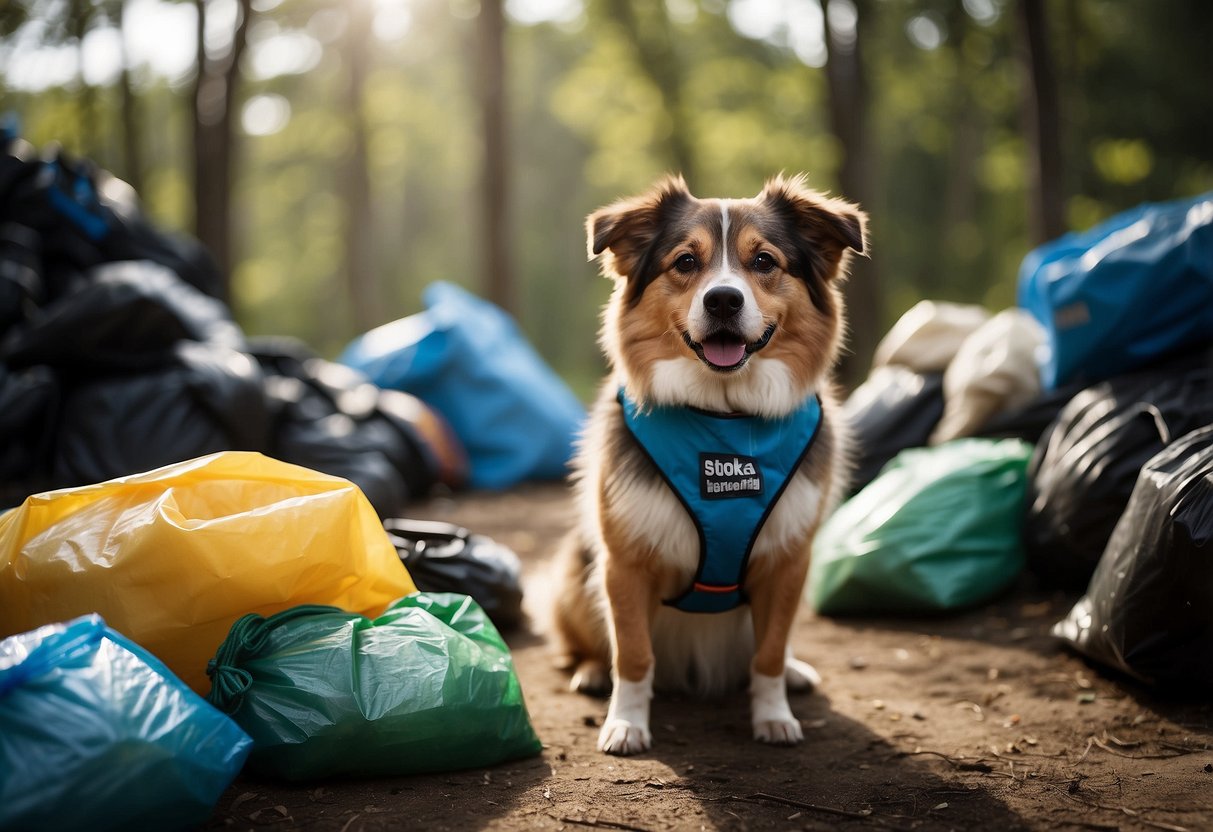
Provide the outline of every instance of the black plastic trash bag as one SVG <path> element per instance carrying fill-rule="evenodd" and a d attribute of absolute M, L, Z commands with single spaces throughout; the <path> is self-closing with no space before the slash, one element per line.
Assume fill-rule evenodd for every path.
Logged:
<path fill-rule="evenodd" d="M 26 315 L 28 302 L 40 295 L 42 283 L 41 238 L 34 230 L 14 222 L 0 223 L 0 335 Z M 4 184 L 0 181 L 0 195 Z"/>
<path fill-rule="evenodd" d="M 1036 444 L 1056 420 L 1061 411 L 1073 397 L 1084 389 L 1085 385 L 1069 385 L 1055 390 L 1045 391 L 1023 406 L 1009 409 L 994 416 L 975 432 L 974 436 L 989 438 L 1018 438 Z"/>
<path fill-rule="evenodd" d="M 1080 590 L 1086 586 L 1128 501 L 1141 468 L 1154 455 L 1184 434 L 1213 422 L 1213 370 L 1197 355 L 1192 361 L 1204 366 L 1138 372 L 1096 385 L 1077 394 L 1061 412 L 1049 433 L 1038 445 L 1029 470 L 1029 487 L 1023 531 L 1028 566 L 1046 585 Z"/>
<path fill-rule="evenodd" d="M 1212 426 L 1188 434 L 1151 459 L 1142 469 L 1128 505 L 1111 538 L 1086 593 L 1052 632 L 1088 657 L 1153 683 L 1189 694 L 1213 691 L 1213 430 Z"/>
<path fill-rule="evenodd" d="M 223 280 L 212 256 L 197 240 L 165 231 L 149 223 L 140 211 L 134 189 L 88 160 L 70 157 L 56 146 L 40 157 L 31 145 L 21 140 L 9 140 L 0 150 L 0 226 L 10 223 L 35 233 L 27 236 L 34 244 L 29 250 L 38 266 L 23 287 L 26 299 L 39 306 L 71 290 L 80 272 L 105 262 L 148 260 L 164 265 L 186 283 L 213 297 L 223 297 Z M 0 320 L 12 309 L 0 308 Z"/>
<path fill-rule="evenodd" d="M 53 462 L 52 477 L 61 486 L 95 483 L 226 450 L 261 450 L 268 442 L 269 417 L 261 372 L 256 362 L 243 353 L 190 341 L 180 341 L 174 349 L 175 364 L 164 369 L 127 375 L 109 375 L 73 387 L 66 393 Z"/>
<path fill-rule="evenodd" d="M 458 485 L 467 461 L 452 432 L 436 413 L 408 394 L 379 391 L 352 370 L 308 356 L 286 357 L 264 373 L 222 298 L 221 276 L 199 242 L 169 234 L 145 222 L 131 188 L 85 160 L 73 160 L 54 149 L 41 158 L 25 143 L 0 126 L 0 507 L 15 505 L 32 493 L 97 482 L 224 450 L 254 450 L 349 479 L 363 489 L 382 517 L 400 515 L 406 502 L 426 492 L 437 481 Z"/>
<path fill-rule="evenodd" d="M 17 504 L 29 494 L 48 489 L 50 482 L 49 476 L 38 477 L 34 472 L 47 472 L 55 439 L 53 415 L 61 394 L 58 382 L 51 370 L 42 366 L 11 372 L 0 362 L 0 508 Z"/>
<path fill-rule="evenodd" d="M 409 501 L 428 492 L 439 479 L 455 485 L 461 478 L 461 454 L 451 433 L 442 426 L 440 417 L 418 399 L 398 391 L 381 390 L 357 370 L 319 358 L 301 343 L 289 338 L 254 339 L 250 347 L 267 377 L 266 388 L 275 416 L 268 453 L 276 458 L 348 479 L 359 486 L 382 518 L 399 515 Z"/>
<path fill-rule="evenodd" d="M 231 350 L 245 350 L 244 337 L 223 304 L 192 287 L 163 266 L 147 261 L 108 263 L 88 271 L 77 289 L 45 305 L 34 320 L 12 328 L 4 338 L 0 356 L 9 366 L 20 367 L 41 364 L 63 367 L 76 375 L 119 370 L 138 370 L 172 363 L 171 351 L 182 340 L 208 343 Z"/>
<path fill-rule="evenodd" d="M 455 592 L 471 596 L 500 630 L 512 629 L 522 622 L 521 562 L 512 550 L 486 536 L 470 533 L 467 529 L 449 523 L 388 518 L 383 525 L 419 590 L 430 592 Z"/>
<path fill-rule="evenodd" d="M 856 493 L 876 477 L 888 462 L 904 449 L 924 446 L 944 412 L 943 373 L 921 374 L 901 365 L 888 365 L 875 368 L 866 381 L 854 390 L 844 405 L 844 416 L 850 428 L 858 452 L 849 492 Z"/>

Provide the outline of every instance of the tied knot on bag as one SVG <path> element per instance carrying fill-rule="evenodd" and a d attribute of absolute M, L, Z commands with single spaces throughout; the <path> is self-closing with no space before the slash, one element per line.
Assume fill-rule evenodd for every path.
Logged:
<path fill-rule="evenodd" d="M 61 632 L 52 634 L 30 651 L 26 659 L 0 671 L 0 699 L 30 680 L 49 673 L 57 668 L 85 659 L 95 653 L 101 640 L 106 637 L 106 628 L 103 620 L 96 616 L 86 616 L 72 622 Z"/>
<path fill-rule="evenodd" d="M 273 630 L 293 619 L 316 614 L 341 613 L 340 608 L 323 605 L 300 605 L 267 617 L 256 614 L 247 614 L 236 621 L 212 659 L 208 661 L 206 672 L 213 685 L 206 700 L 229 715 L 238 710 L 253 682 L 253 675 L 240 664 L 262 653 Z"/>

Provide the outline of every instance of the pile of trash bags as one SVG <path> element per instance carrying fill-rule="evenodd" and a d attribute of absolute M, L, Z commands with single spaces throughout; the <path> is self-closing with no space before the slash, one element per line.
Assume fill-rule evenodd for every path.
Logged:
<path fill-rule="evenodd" d="M 0 517 L 0 633 L 16 633 L 90 612 L 99 613 L 110 625 L 149 650 L 199 693 L 207 692 L 206 663 L 236 618 L 251 612 L 270 614 L 304 603 L 326 603 L 356 612 L 376 614 L 392 601 L 417 589 L 363 493 L 348 481 L 249 452 L 224 452 L 104 483 L 34 495 Z"/>
<path fill-rule="evenodd" d="M 257 451 L 351 479 L 362 488 L 382 516 L 395 516 L 439 481 L 459 481 L 462 452 L 440 416 L 421 401 L 402 392 L 377 390 L 364 376 L 321 359 L 296 342 L 247 340 L 219 295 L 222 281 L 208 254 L 196 241 L 159 230 L 142 218 L 132 192 L 102 170 L 59 153 L 41 159 L 21 140 L 8 138 L 0 155 L 0 505 L 9 506 L 38 491 L 95 483 L 224 450 Z"/>
<path fill-rule="evenodd" d="M 216 266 L 198 242 L 157 229 L 141 215 L 131 189 L 91 164 L 54 151 L 40 158 L 22 141 L 0 130 L 0 510 L 0 619 L 0 829 L 196 829 L 243 767 L 284 779 L 407 774 L 487 765 L 540 753 L 511 657 L 500 632 L 522 623 L 521 564 L 510 549 L 459 527 L 406 520 L 408 506 L 440 484 L 503 487 L 528 478 L 562 476 L 583 411 L 502 312 L 449 285 L 430 289 L 428 310 L 405 321 L 431 332 L 416 342 L 359 339 L 397 356 L 392 390 L 347 363 L 326 361 L 292 338 L 248 338 L 233 320 Z M 429 376 L 404 376 L 401 361 L 431 368 Z M 335 681 L 332 669 L 344 660 L 350 670 Z"/>
<path fill-rule="evenodd" d="M 13 506 L 30 493 L 98 482 L 225 450 L 255 451 L 349 479 L 359 485 L 381 517 L 397 517 L 435 485 L 504 488 L 526 479 L 563 478 L 585 410 L 501 310 L 450 284 L 436 283 L 426 290 L 427 309 L 356 339 L 339 364 L 324 360 L 291 338 L 246 338 L 221 295 L 223 283 L 211 257 L 197 241 L 156 228 L 143 217 L 131 188 L 85 160 L 71 159 L 58 150 L 40 158 L 26 142 L 0 132 L 0 507 Z"/>
<path fill-rule="evenodd" d="M 419 591 L 395 543 L 358 487 L 346 480 L 249 452 L 227 451 L 107 482 L 37 494 L 0 516 L 0 760 L 0 813 L 3 829 L 65 829 L 97 824 L 104 828 L 192 828 L 204 819 L 245 762 L 264 775 L 298 781 L 337 776 L 401 775 L 494 764 L 540 753 L 508 648 L 487 613 L 468 594 Z M 517 557 L 484 538 L 465 534 L 458 552 L 466 572 L 477 561 L 493 562 L 498 572 L 481 570 L 477 593 L 500 597 L 511 581 L 517 590 Z M 415 542 L 419 531 L 406 527 L 402 533 Z M 507 620 L 515 610 L 498 604 Z"/>
<path fill-rule="evenodd" d="M 1081 234 L 1070 234 L 1029 253 L 1020 268 L 1018 306 L 992 315 L 981 307 L 924 301 L 907 311 L 876 349 L 872 372 L 844 404 L 858 453 L 850 498 L 821 526 L 807 597 L 820 613 L 933 612 L 978 604 L 1010 586 L 1025 568 L 1042 586 L 1087 592 L 1054 633 L 1088 657 L 1161 686 L 1191 683 L 1213 690 L 1213 561 L 1209 557 L 1213 524 L 1213 195 L 1140 206 Z"/>

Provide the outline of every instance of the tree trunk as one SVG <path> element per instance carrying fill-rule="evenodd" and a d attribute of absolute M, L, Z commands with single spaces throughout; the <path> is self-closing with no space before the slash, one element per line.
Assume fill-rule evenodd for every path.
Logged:
<path fill-rule="evenodd" d="M 1023 78 L 1021 86 L 1022 124 L 1028 146 L 1029 222 L 1033 243 L 1039 244 L 1058 237 L 1065 231 L 1062 176 L 1061 136 L 1058 81 L 1050 48 L 1044 0 L 1019 0 L 1016 8 Z"/>
<path fill-rule="evenodd" d="M 971 270 L 974 264 L 972 257 L 957 249 L 958 230 L 976 223 L 979 208 L 978 179 L 974 176 L 983 148 L 983 134 L 980 108 L 973 99 L 972 88 L 968 81 L 970 71 L 965 55 L 965 43 L 971 27 L 971 19 L 960 4 L 956 4 L 945 17 L 948 36 L 947 53 L 952 65 L 955 82 L 951 84 L 952 95 L 946 116 L 952 126 L 947 161 L 947 179 L 942 191 L 942 208 L 937 241 L 938 251 L 945 255 L 937 261 L 947 269 L 934 268 L 925 270 L 919 283 L 930 296 L 943 288 L 944 278 L 952 269 Z"/>
<path fill-rule="evenodd" d="M 868 125 L 869 91 L 862 56 L 866 28 L 874 10 L 867 0 L 855 0 L 858 15 L 854 43 L 844 42 L 826 25 L 828 59 L 825 67 L 831 128 L 839 143 L 842 153 L 838 174 L 841 196 L 857 202 L 869 212 L 874 209 L 873 156 Z M 851 274 L 845 288 L 850 337 L 849 349 L 840 361 L 839 378 L 849 388 L 866 378 L 874 350 L 881 334 L 883 314 L 875 259 L 857 257 L 852 260 Z M 830 0 L 822 0 L 822 8 L 828 19 Z"/>
<path fill-rule="evenodd" d="M 126 0 L 115 0 L 114 7 L 115 24 L 122 40 L 121 58 L 122 66 L 119 77 L 122 138 L 123 179 L 142 197 L 143 193 L 141 127 L 138 109 L 138 100 L 132 89 L 129 66 L 129 57 L 125 43 L 125 10 Z"/>
<path fill-rule="evenodd" d="M 518 307 L 509 243 L 508 224 L 509 189 L 504 40 L 505 36 L 504 0 L 481 0 L 479 19 L 480 60 L 479 65 L 479 87 L 483 134 L 482 215 L 485 238 L 483 268 L 484 282 L 489 299 L 508 312 L 517 315 Z"/>
<path fill-rule="evenodd" d="M 351 130 L 351 147 L 346 162 L 342 188 L 346 210 L 345 257 L 346 287 L 357 331 L 364 332 L 380 322 L 382 312 L 376 269 L 367 130 L 364 106 L 364 88 L 370 62 L 372 11 L 369 0 L 349 0 L 347 7 L 349 16 L 345 60 L 347 67 L 346 120 Z"/>
<path fill-rule="evenodd" d="M 77 79 L 80 87 L 78 98 L 79 104 L 80 132 L 78 138 L 81 146 L 71 149 L 78 154 L 91 153 L 95 159 L 97 151 L 96 132 L 94 128 L 96 118 L 96 91 L 84 76 L 84 58 L 83 41 L 92 22 L 94 10 L 91 4 L 85 0 L 70 0 L 68 7 L 68 17 L 67 26 L 69 36 L 75 41 L 78 61 Z"/>
<path fill-rule="evenodd" d="M 234 263 L 231 214 L 231 194 L 236 152 L 234 119 L 240 60 L 245 49 L 247 32 L 252 14 L 251 0 L 238 0 L 239 16 L 231 43 L 223 57 L 212 57 L 207 54 L 204 39 L 207 0 L 194 0 L 198 16 L 196 47 L 197 70 L 193 98 L 194 202 L 194 234 L 210 250 L 220 269 L 224 300 L 229 299 L 231 274 Z"/>

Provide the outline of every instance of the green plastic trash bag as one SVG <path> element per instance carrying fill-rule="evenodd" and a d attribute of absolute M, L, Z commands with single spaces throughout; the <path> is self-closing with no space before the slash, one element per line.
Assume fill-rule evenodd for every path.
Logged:
<path fill-rule="evenodd" d="M 395 602 L 376 620 L 333 607 L 302 605 L 271 616 L 247 615 L 236 622 L 208 668 L 213 687 L 207 699 L 227 713 L 254 739 L 249 770 L 293 781 L 334 776 L 387 776 L 433 772 L 488 765 L 539 753 L 541 746 L 530 722 L 509 651 L 495 627 L 471 598 L 460 594 L 414 593 Z"/>
<path fill-rule="evenodd" d="M 822 614 L 932 612 L 966 607 L 990 599 L 1013 581 L 1024 565 L 1019 530 L 1026 485 L 1026 470 L 1033 446 L 1020 440 L 960 439 L 934 447 L 904 450 L 867 486 L 838 509 L 824 524 L 815 541 L 808 593 L 811 605 Z"/>
<path fill-rule="evenodd" d="M 193 829 L 206 820 L 217 800 L 242 768 L 251 746 L 250 738 L 229 719 L 188 688 L 149 653 L 109 627 L 93 613 L 65 623 L 48 625 L 0 640 L 0 830 L 48 832 Z"/>

